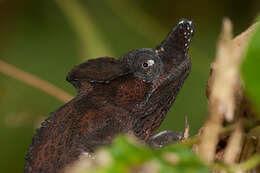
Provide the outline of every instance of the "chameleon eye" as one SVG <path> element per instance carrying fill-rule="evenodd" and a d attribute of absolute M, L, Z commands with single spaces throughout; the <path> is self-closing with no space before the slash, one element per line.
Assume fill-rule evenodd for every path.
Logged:
<path fill-rule="evenodd" d="M 146 62 L 143 63 L 143 68 L 147 68 L 148 67 L 148 63 Z"/>
<path fill-rule="evenodd" d="M 142 65 L 143 68 L 146 69 L 149 67 L 153 66 L 154 64 L 154 60 L 150 60 L 152 59 L 145 61 Z"/>
<path fill-rule="evenodd" d="M 162 74 L 163 66 L 161 58 L 158 55 L 153 49 L 145 48 L 141 48 L 143 49 L 134 50 L 127 54 L 122 58 L 124 58 L 123 60 L 127 62 L 129 68 L 131 73 L 136 77 L 143 80 L 145 82 L 150 83 L 154 81 L 158 77 Z"/>

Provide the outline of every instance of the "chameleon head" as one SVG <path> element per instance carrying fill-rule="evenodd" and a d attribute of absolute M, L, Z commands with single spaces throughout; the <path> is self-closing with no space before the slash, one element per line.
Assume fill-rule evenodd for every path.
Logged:
<path fill-rule="evenodd" d="M 193 22 L 189 20 L 183 19 L 171 30 L 165 39 L 161 43 L 161 44 L 154 49 L 148 48 L 144 48 L 130 51 L 120 59 L 127 64 L 135 77 L 141 78 L 144 82 L 151 83 L 154 90 L 164 83 L 170 83 L 174 81 L 176 83 L 180 83 L 176 80 L 184 80 L 187 76 L 190 70 L 191 65 L 190 58 L 188 55 L 188 51 L 190 44 L 194 31 L 194 27 Z"/>
<path fill-rule="evenodd" d="M 139 113 L 135 129 L 135 134 L 141 138 L 146 139 L 159 127 L 171 105 L 174 101 L 184 81 L 190 72 L 191 64 L 190 58 L 188 55 L 188 51 L 194 31 L 194 26 L 192 21 L 184 19 L 179 22 L 169 33 L 165 39 L 155 49 L 145 48 L 130 51 L 120 59 L 125 63 L 123 64 L 128 64 L 130 71 L 132 71 L 133 75 L 149 85 L 149 90 L 146 95 L 146 97 L 142 103 L 138 104 L 134 110 Z"/>

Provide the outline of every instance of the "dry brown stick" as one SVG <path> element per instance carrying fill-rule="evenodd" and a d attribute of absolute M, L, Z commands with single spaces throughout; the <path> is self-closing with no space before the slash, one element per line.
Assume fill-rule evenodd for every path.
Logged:
<path fill-rule="evenodd" d="M 238 161 L 242 146 L 243 142 L 243 135 L 242 124 L 242 120 L 240 120 L 240 121 L 236 123 L 236 126 L 233 133 L 232 133 L 230 138 L 229 139 L 227 146 L 225 150 L 224 157 L 224 163 L 228 164 L 229 165 L 236 163 L 236 161 Z"/>
<path fill-rule="evenodd" d="M 48 94 L 63 102 L 67 102 L 70 101 L 73 97 L 69 94 L 58 88 L 48 82 L 41 79 L 33 75 L 23 71 L 1 60 L 0 61 L 0 72 L 4 74 L 14 78 L 20 81 L 36 88 L 43 91 Z"/>
<path fill-rule="evenodd" d="M 185 125 L 184 136 L 184 140 L 187 140 L 189 138 L 190 130 L 190 129 L 187 116 L 185 116 Z"/>
<path fill-rule="evenodd" d="M 241 125 L 236 125 L 236 128 L 229 139 L 226 149 L 224 150 L 224 158 L 223 156 L 223 152 L 216 153 L 217 145 L 219 141 L 220 132 L 223 125 L 223 121 L 236 122 L 243 113 L 243 106 L 244 92 L 243 83 L 240 76 L 240 65 L 242 61 L 244 52 L 252 32 L 257 25 L 252 25 L 250 28 L 233 39 L 232 36 L 232 24 L 230 20 L 224 18 L 222 31 L 217 46 L 217 52 L 215 61 L 212 65 L 211 74 L 208 81 L 207 90 L 207 94 L 209 99 L 208 114 L 208 119 L 202 129 L 202 133 L 200 136 L 200 144 L 196 146 L 194 151 L 198 153 L 206 161 L 210 163 L 214 161 L 215 158 L 222 160 L 223 159 L 226 164 L 230 165 L 235 163 L 239 157 L 241 151 L 243 134 Z"/>
<path fill-rule="evenodd" d="M 205 124 L 201 138 L 201 142 L 198 149 L 199 153 L 206 162 L 212 162 L 215 158 L 215 153 L 217 144 L 219 140 L 219 134 L 220 134 L 225 114 L 232 114 L 231 108 L 229 107 L 233 105 L 225 104 L 223 105 L 222 101 L 226 102 L 226 97 L 228 96 L 222 94 L 229 93 L 228 88 L 222 86 L 227 84 L 226 79 L 227 76 L 222 76 L 223 69 L 227 68 L 225 63 L 223 63 L 223 59 L 228 59 L 227 55 L 230 55 L 229 51 L 231 51 L 226 47 L 230 47 L 230 41 L 232 38 L 232 24 L 228 19 L 224 19 L 222 33 L 219 40 L 218 45 L 216 60 L 214 64 L 212 73 L 211 78 L 212 78 L 210 86 L 211 90 L 209 97 L 209 114 L 207 122 Z"/>

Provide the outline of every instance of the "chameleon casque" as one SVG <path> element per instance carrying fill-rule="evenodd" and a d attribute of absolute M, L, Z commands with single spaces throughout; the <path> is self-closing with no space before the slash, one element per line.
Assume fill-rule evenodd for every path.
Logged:
<path fill-rule="evenodd" d="M 170 107 L 174 101 L 184 81 L 190 72 L 191 64 L 188 54 L 189 45 L 194 31 L 194 27 L 192 21 L 183 19 L 171 30 L 164 41 L 154 49 L 148 48 L 143 48 L 129 51 L 119 59 L 109 57 L 105 57 L 89 60 L 73 68 L 69 73 L 66 80 L 71 83 L 77 89 L 78 93 L 76 97 L 53 113 L 43 122 L 37 131 L 27 155 L 25 169 L 25 173 L 48 173 L 63 172 L 64 168 L 78 159 L 81 154 L 85 152 L 90 153 L 94 152 L 95 148 L 99 146 L 109 144 L 115 136 L 120 133 L 130 133 L 135 135 L 139 139 L 152 146 L 160 146 L 181 138 L 178 132 L 164 131 L 154 136 L 152 136 L 164 119 Z"/>

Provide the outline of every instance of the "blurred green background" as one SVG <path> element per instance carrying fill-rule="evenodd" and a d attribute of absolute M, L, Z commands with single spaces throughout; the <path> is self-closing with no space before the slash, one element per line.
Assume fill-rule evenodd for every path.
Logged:
<path fill-rule="evenodd" d="M 196 30 L 189 53 L 193 64 L 191 73 L 167 117 L 162 124 L 161 129 L 169 129 L 177 131 L 182 131 L 184 127 L 184 116 L 188 116 L 192 134 L 195 134 L 204 121 L 207 102 L 205 92 L 206 83 L 210 65 L 215 55 L 215 46 L 221 26 L 221 21 L 224 16 L 230 17 L 234 24 L 236 34 L 247 28 L 253 21 L 260 8 L 260 0 L 199 0 L 195 1 L 155 0 L 83 0 L 79 1 L 67 0 L 46 0 L 42 1 L 28 0 L 0 0 L 0 59 L 5 61 L 23 70 L 46 80 L 71 94 L 75 95 L 76 93 L 73 87 L 65 81 L 65 77 L 72 67 L 87 59 L 106 55 L 119 57 L 131 49 L 146 47 L 155 47 L 166 35 L 173 26 L 182 18 L 192 19 L 195 23 Z M 0 73 L 0 172 L 23 172 L 24 159 L 34 133 L 41 121 L 63 104 L 63 103 L 41 91 Z"/>

